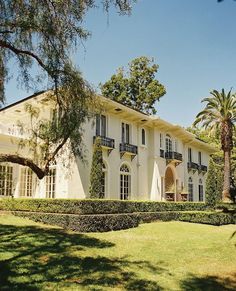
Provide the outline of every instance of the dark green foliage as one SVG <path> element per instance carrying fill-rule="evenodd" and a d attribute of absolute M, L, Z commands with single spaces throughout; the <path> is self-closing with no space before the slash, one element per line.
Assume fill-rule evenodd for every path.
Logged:
<path fill-rule="evenodd" d="M 188 222 L 198 223 L 214 225 L 219 226 L 219 225 L 236 224 L 236 215 L 233 215 L 229 213 L 213 212 L 180 212 L 179 215 L 178 220 Z"/>
<path fill-rule="evenodd" d="M 90 188 L 89 190 L 90 194 L 90 198 L 104 198 L 103 187 L 102 187 L 103 167 L 103 160 L 101 142 L 100 138 L 97 137 L 95 141 L 91 168 L 90 175 Z"/>
<path fill-rule="evenodd" d="M 135 214 L 117 214 L 95 215 L 77 215 L 61 214 L 49 213 L 27 212 L 13 212 L 14 215 L 23 217 L 28 218 L 34 221 L 38 222 L 42 222 L 46 224 L 59 226 L 63 228 L 81 232 L 104 232 L 114 230 L 118 230 L 131 228 L 139 226 L 139 217 Z"/>
<path fill-rule="evenodd" d="M 211 157 L 209 164 L 206 182 L 206 204 L 213 207 L 214 206 L 220 201 L 223 187 L 223 177 L 222 172 L 216 163 L 215 164 L 213 160 Z"/>
<path fill-rule="evenodd" d="M 236 224 L 236 214 L 229 213 L 213 212 L 188 211 L 188 212 L 184 211 L 178 212 L 174 211 L 172 212 L 163 212 L 143 213 L 139 213 L 140 222 L 147 223 L 156 221 L 160 220 L 161 221 L 168 221 L 173 220 L 178 221 L 176 220 L 195 223 L 197 223 L 215 225 L 219 225 Z"/>
<path fill-rule="evenodd" d="M 150 59 L 144 56 L 132 60 L 129 64 L 128 72 L 125 72 L 123 68 L 119 68 L 116 74 L 113 75 L 110 80 L 109 80 L 101 86 L 102 94 L 108 98 L 110 98 L 134 109 L 144 112 L 148 114 L 156 112 L 154 105 L 166 92 L 165 88 L 159 81 L 155 79 L 155 75 L 159 67 L 158 65 L 153 63 L 153 59 Z"/>
<path fill-rule="evenodd" d="M 146 212 L 178 211 L 204 211 L 207 207 L 205 203 L 197 202 L 187 202 L 183 203 L 179 202 L 174 203 L 174 202 L 134 201 L 109 200 L 91 199 L 85 200 L 87 199 L 80 200 L 78 199 L 0 199 L 0 210 L 19 211 L 44 212 L 55 213 L 78 214 L 112 214 L 123 213 Z"/>

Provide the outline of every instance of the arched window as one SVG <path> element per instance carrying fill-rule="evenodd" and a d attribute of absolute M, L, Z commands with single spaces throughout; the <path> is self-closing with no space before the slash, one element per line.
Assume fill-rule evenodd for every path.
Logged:
<path fill-rule="evenodd" d="M 172 140 L 170 136 L 170 135 L 167 134 L 166 137 L 166 150 L 167 154 L 168 152 L 172 152 Z"/>
<path fill-rule="evenodd" d="M 131 176 L 130 169 L 126 164 L 122 164 L 120 168 L 120 199 L 123 200 L 128 200 L 130 198 L 131 190 Z"/>
<path fill-rule="evenodd" d="M 203 186 L 202 179 L 199 179 L 199 183 L 198 187 L 199 191 L 199 200 L 200 202 L 203 201 Z"/>
<path fill-rule="evenodd" d="M 188 189 L 189 197 L 189 201 L 193 201 L 193 181 L 191 177 L 189 177 L 188 182 Z"/>
<path fill-rule="evenodd" d="M 103 162 L 102 177 L 102 191 L 103 197 L 102 197 L 103 199 L 106 195 L 106 191 L 107 175 L 107 168 L 105 163 Z"/>
<path fill-rule="evenodd" d="M 145 129 L 142 129 L 142 145 L 146 145 L 146 134 Z"/>

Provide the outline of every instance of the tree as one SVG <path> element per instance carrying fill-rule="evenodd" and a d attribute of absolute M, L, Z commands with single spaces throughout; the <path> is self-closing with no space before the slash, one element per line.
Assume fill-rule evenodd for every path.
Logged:
<path fill-rule="evenodd" d="M 96 138 L 94 146 L 94 149 L 92 161 L 90 176 L 90 188 L 89 190 L 90 194 L 90 198 L 104 198 L 103 188 L 102 184 L 103 170 L 103 158 L 102 153 L 101 140 L 98 138 Z"/>
<path fill-rule="evenodd" d="M 79 42 L 85 41 L 90 34 L 83 26 L 83 20 L 88 10 L 98 6 L 95 0 L 75 0 L 59 1 L 48 0 L 44 1 L 22 0 L 0 0 L 0 104 L 5 102 L 4 86 L 13 71 L 18 73 L 19 82 L 27 88 L 34 87 L 38 84 L 52 90 L 48 92 L 53 108 L 58 112 L 53 120 L 39 120 L 39 108 L 28 108 L 27 110 L 35 124 L 31 129 L 32 137 L 28 143 L 32 154 L 28 158 L 18 155 L 9 155 L 0 154 L 0 162 L 11 162 L 30 167 L 37 175 L 41 179 L 48 173 L 49 165 L 67 144 L 74 153 L 82 157 L 81 144 L 82 137 L 81 126 L 91 116 L 94 99 L 94 93 L 91 87 L 83 78 L 81 74 L 72 64 L 70 58 L 72 50 L 76 49 Z M 120 14 L 130 13 L 132 4 L 136 0 L 101 0 L 104 10 L 108 11 L 111 5 L 115 6 Z M 18 63 L 18 71 L 11 66 L 12 59 Z M 38 72 L 32 77 L 36 68 Z M 20 146 L 26 145 L 23 141 Z"/>
<path fill-rule="evenodd" d="M 236 116 L 236 99 L 235 95 L 231 93 L 231 90 L 226 94 L 223 88 L 221 92 L 214 90 L 209 93 L 213 96 L 203 99 L 202 102 L 207 102 L 205 108 L 197 115 L 195 120 L 194 125 L 201 123 L 203 128 L 207 128 L 216 133 L 219 132 L 220 138 L 221 148 L 223 152 L 224 158 L 224 169 L 223 192 L 223 200 L 227 200 L 230 199 L 230 191 L 231 169 L 231 154 L 233 147 L 233 132 L 235 128 Z"/>
<path fill-rule="evenodd" d="M 215 163 L 214 162 L 212 158 L 211 158 L 209 162 L 209 166 L 208 171 L 206 182 L 206 192 L 205 190 L 206 196 L 206 203 L 211 206 L 215 206 L 220 200 L 221 199 L 222 187 L 222 171 L 219 169 L 222 167 L 220 167 Z"/>
<path fill-rule="evenodd" d="M 109 80 L 101 86 L 102 94 L 106 97 L 122 103 L 133 108 L 133 109 L 138 110 L 144 112 L 148 114 L 153 113 L 157 113 L 154 106 L 156 101 L 158 101 L 166 92 L 165 87 L 161 84 L 155 78 L 155 74 L 157 73 L 159 66 L 155 64 L 153 59 L 150 59 L 144 56 L 132 60 L 129 64 L 129 68 L 127 72 L 123 68 L 119 68 L 116 74 L 113 75 L 110 80 Z"/>

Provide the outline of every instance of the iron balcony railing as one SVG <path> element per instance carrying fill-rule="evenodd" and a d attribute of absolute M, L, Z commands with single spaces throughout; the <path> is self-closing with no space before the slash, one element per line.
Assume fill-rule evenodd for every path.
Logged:
<path fill-rule="evenodd" d="M 138 153 L 138 147 L 135 145 L 130 144 L 126 143 L 120 143 L 120 152 L 123 153 L 129 153 L 135 155 L 139 154 Z"/>
<path fill-rule="evenodd" d="M 106 137 L 97 135 L 98 136 L 94 136 L 93 139 L 93 143 L 95 143 L 96 138 L 99 138 L 101 142 L 101 146 L 103 146 L 107 148 L 114 149 L 115 147 L 115 140 L 111 138 Z"/>
<path fill-rule="evenodd" d="M 199 171 L 203 172 L 207 172 L 207 166 L 203 165 L 198 165 L 198 167 Z"/>
<path fill-rule="evenodd" d="M 182 154 L 177 152 L 172 151 L 170 152 L 166 152 L 165 154 L 165 158 L 168 160 L 173 160 L 182 161 Z"/>
<path fill-rule="evenodd" d="M 165 157 L 164 150 L 162 149 L 160 149 L 160 157 L 164 158 Z"/>
<path fill-rule="evenodd" d="M 188 162 L 187 165 L 188 169 L 191 170 L 198 170 L 199 169 L 199 165 L 196 163 L 192 162 Z"/>

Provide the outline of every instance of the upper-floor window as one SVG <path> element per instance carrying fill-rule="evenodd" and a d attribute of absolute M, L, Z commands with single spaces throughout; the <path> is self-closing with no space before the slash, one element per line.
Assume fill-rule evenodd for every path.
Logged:
<path fill-rule="evenodd" d="M 160 149 L 163 149 L 163 136 L 161 132 L 160 135 Z"/>
<path fill-rule="evenodd" d="M 122 132 L 121 131 L 122 137 L 122 143 L 130 143 L 130 125 L 122 122 L 122 126 L 121 130 Z"/>
<path fill-rule="evenodd" d="M 188 162 L 192 162 L 192 149 L 190 148 L 188 148 Z"/>
<path fill-rule="evenodd" d="M 202 154 L 199 150 L 198 155 L 198 162 L 200 166 L 202 163 Z"/>
<path fill-rule="evenodd" d="M 142 145 L 146 145 L 146 134 L 145 129 L 142 129 Z"/>
<path fill-rule="evenodd" d="M 107 120 L 106 116 L 104 115 L 97 115 L 96 118 L 96 136 L 101 136 L 106 137 Z"/>
<path fill-rule="evenodd" d="M 167 134 L 166 137 L 166 152 L 172 152 L 172 140 L 170 136 L 170 135 Z"/>
<path fill-rule="evenodd" d="M 1 165 L 0 168 L 0 195 L 4 196 L 8 196 L 13 195 L 13 167 L 11 166 L 5 165 Z"/>

